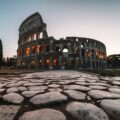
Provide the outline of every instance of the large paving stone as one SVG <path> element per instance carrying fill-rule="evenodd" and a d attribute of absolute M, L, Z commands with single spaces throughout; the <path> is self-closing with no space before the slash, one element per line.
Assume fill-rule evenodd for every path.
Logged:
<path fill-rule="evenodd" d="M 47 86 L 49 87 L 56 88 L 60 87 L 60 85 L 56 84 L 51 84 Z"/>
<path fill-rule="evenodd" d="M 4 90 L 6 89 L 0 88 L 0 89 L 0 94 L 6 91 Z"/>
<path fill-rule="evenodd" d="M 89 83 L 82 81 L 84 82 L 78 81 L 74 84 L 83 85 L 83 86 L 86 85 L 84 86 L 89 85 Z"/>
<path fill-rule="evenodd" d="M 69 96 L 71 98 L 77 100 L 85 100 L 86 98 L 86 94 L 82 92 L 73 90 L 65 90 L 67 91 L 62 91 Z"/>
<path fill-rule="evenodd" d="M 109 88 L 108 90 L 111 92 L 120 94 L 120 88 Z"/>
<path fill-rule="evenodd" d="M 107 88 L 103 86 L 94 85 L 92 86 L 88 86 L 93 89 L 103 90 L 107 89 Z"/>
<path fill-rule="evenodd" d="M 18 87 L 22 85 L 18 83 L 17 83 L 11 83 L 6 86 L 8 87 Z"/>
<path fill-rule="evenodd" d="M 54 103 L 58 102 L 62 102 L 67 100 L 67 96 L 64 95 L 58 92 L 50 92 L 46 93 L 38 95 L 35 96 L 30 99 L 30 102 L 36 105 L 41 104 L 48 104 L 52 103 L 56 102 Z"/>
<path fill-rule="evenodd" d="M 53 92 L 62 92 L 62 89 L 58 88 L 49 88 L 48 91 Z"/>
<path fill-rule="evenodd" d="M 44 84 L 40 83 L 32 83 L 28 82 L 30 83 L 25 83 L 24 85 L 25 87 L 34 86 L 39 86 Z"/>
<path fill-rule="evenodd" d="M 116 100 L 106 99 L 107 100 L 102 100 L 100 104 L 101 108 L 103 108 L 106 112 L 107 113 L 116 120 L 120 120 L 120 99 Z"/>
<path fill-rule="evenodd" d="M 89 83 L 89 85 L 91 85 L 94 86 L 92 85 L 99 86 L 103 86 L 107 87 L 110 86 L 106 83 L 100 82 L 97 82 L 93 83 Z"/>
<path fill-rule="evenodd" d="M 116 85 L 120 85 L 120 81 L 112 81 L 112 84 Z"/>
<path fill-rule="evenodd" d="M 39 91 L 26 91 L 22 92 L 22 95 L 29 98 L 30 97 L 34 96 L 39 93 L 43 93 L 45 91 L 43 90 Z"/>
<path fill-rule="evenodd" d="M 7 93 L 19 92 L 17 91 L 19 91 L 17 87 L 12 87 L 7 89 Z"/>
<path fill-rule="evenodd" d="M 120 95 L 118 94 L 117 94 L 110 92 L 99 90 L 92 90 L 87 93 L 92 97 L 96 99 L 100 99 L 111 98 L 120 98 Z"/>
<path fill-rule="evenodd" d="M 14 120 L 14 118 L 18 111 L 20 107 L 19 106 L 9 105 L 0 105 L 0 120 Z"/>
<path fill-rule="evenodd" d="M 76 90 L 83 91 L 87 92 L 87 91 L 91 90 L 91 88 L 83 86 L 77 85 L 65 85 L 64 88 L 66 90 Z"/>
<path fill-rule="evenodd" d="M 17 93 L 11 93 L 7 94 L 2 97 L 4 101 L 10 102 L 11 103 L 20 104 L 24 99 L 22 96 Z"/>
<path fill-rule="evenodd" d="M 43 90 L 47 89 L 47 86 L 32 86 L 28 88 L 29 90 L 34 91 Z"/>
<path fill-rule="evenodd" d="M 24 113 L 19 119 L 20 120 L 66 120 L 66 118 L 64 114 L 59 111 L 51 109 L 40 109 L 42 110 L 37 110 Z"/>
<path fill-rule="evenodd" d="M 110 77 L 110 79 L 112 79 L 113 81 L 117 81 L 115 80 L 120 81 L 120 76 L 115 76 L 117 77 Z"/>
<path fill-rule="evenodd" d="M 17 88 L 19 89 L 17 90 L 22 91 L 26 91 L 28 89 L 25 87 L 21 86 Z"/>
<path fill-rule="evenodd" d="M 66 106 L 66 111 L 72 115 L 72 116 L 76 118 L 76 120 L 109 120 L 108 116 L 103 110 L 92 104 L 88 103 L 73 102 L 69 104 Z"/>
<path fill-rule="evenodd" d="M 3 83 L 2 85 L 0 82 L 0 88 L 1 88 L 7 85 L 7 83 Z"/>

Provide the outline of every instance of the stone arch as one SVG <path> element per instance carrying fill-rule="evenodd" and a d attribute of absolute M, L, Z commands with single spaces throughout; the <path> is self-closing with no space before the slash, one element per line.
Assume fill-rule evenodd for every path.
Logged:
<path fill-rule="evenodd" d="M 66 47 L 64 48 L 63 48 L 62 52 L 64 53 L 68 53 L 68 48 Z"/>

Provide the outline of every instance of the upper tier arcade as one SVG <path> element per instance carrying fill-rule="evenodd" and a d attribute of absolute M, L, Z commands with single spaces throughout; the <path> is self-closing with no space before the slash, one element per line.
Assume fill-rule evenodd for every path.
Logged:
<path fill-rule="evenodd" d="M 19 33 L 19 43 L 22 39 L 26 39 L 24 38 L 26 37 L 37 32 L 38 31 L 39 32 L 43 32 L 43 37 L 47 37 L 48 36 L 46 30 L 46 25 L 43 21 L 43 20 L 41 16 L 38 12 L 37 12 L 33 14 L 23 21 L 21 25 L 20 24 Z"/>

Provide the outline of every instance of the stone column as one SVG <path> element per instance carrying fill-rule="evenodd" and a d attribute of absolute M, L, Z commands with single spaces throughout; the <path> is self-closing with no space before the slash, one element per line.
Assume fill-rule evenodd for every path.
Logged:
<path fill-rule="evenodd" d="M 50 56 L 50 62 L 49 69 L 54 69 L 53 66 L 53 56 Z"/>
<path fill-rule="evenodd" d="M 79 63 L 80 61 L 80 70 L 82 66 L 81 64 L 83 64 L 82 52 L 81 43 L 79 45 L 80 51 L 79 55 L 80 59 Z"/>
<path fill-rule="evenodd" d="M 94 69 L 92 67 L 92 54 L 90 57 L 90 69 Z M 92 51 L 92 47 L 90 42 L 89 46 L 90 50 L 90 54 Z"/>
<path fill-rule="evenodd" d="M 44 42 L 42 40 L 42 54 L 41 52 L 42 56 L 42 59 L 41 57 L 42 61 L 42 65 L 41 65 L 43 69 L 45 65 L 45 60 L 44 47 Z"/>

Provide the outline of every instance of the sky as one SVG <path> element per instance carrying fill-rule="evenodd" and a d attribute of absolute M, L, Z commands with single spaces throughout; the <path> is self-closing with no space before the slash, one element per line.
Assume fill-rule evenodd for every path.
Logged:
<path fill-rule="evenodd" d="M 25 19 L 32 14 L 36 12 L 40 13 L 44 21 L 47 25 L 48 36 L 53 36 L 57 39 L 62 38 L 60 37 L 64 38 L 67 36 L 76 36 L 81 37 L 92 38 L 98 40 L 102 42 L 106 45 L 107 53 L 107 55 L 114 54 L 120 54 L 120 0 L 0 0 L 0 37 L 3 43 L 4 58 L 5 57 L 12 57 L 12 56 L 17 54 L 16 51 L 17 51 L 19 34 L 19 29 L 20 25 L 23 21 Z"/>

